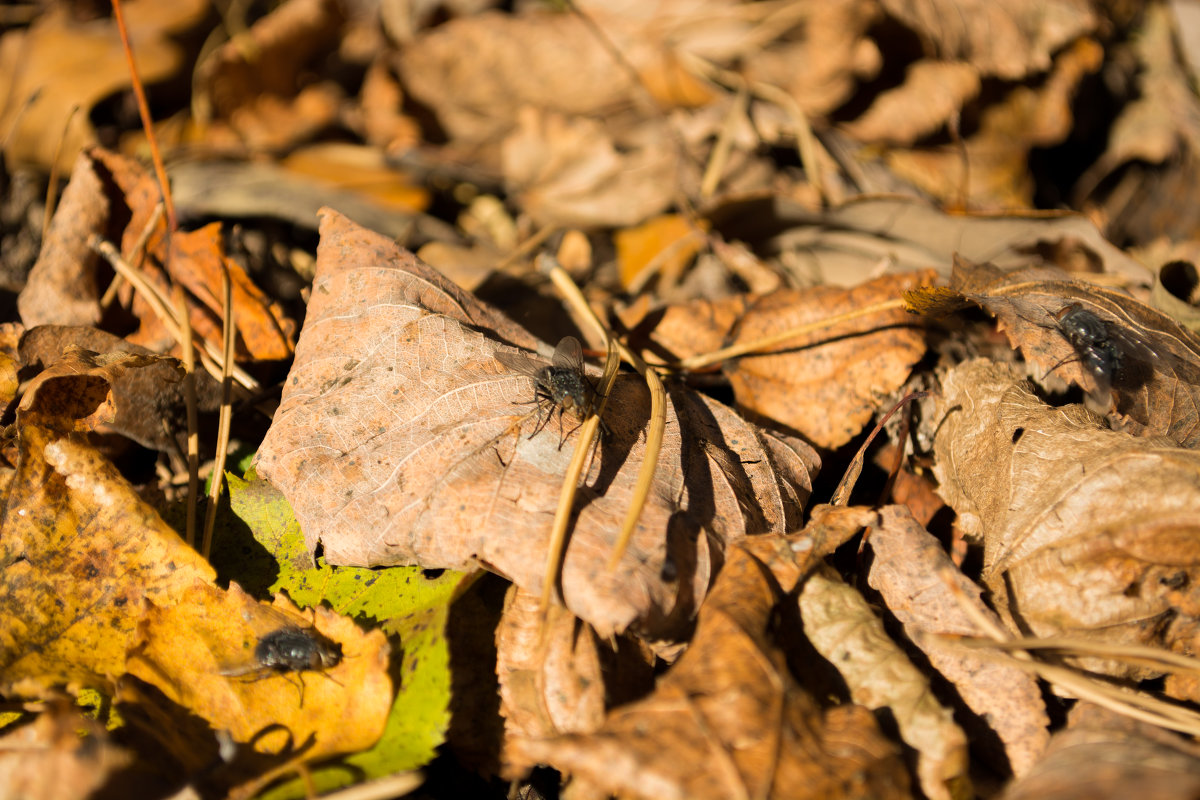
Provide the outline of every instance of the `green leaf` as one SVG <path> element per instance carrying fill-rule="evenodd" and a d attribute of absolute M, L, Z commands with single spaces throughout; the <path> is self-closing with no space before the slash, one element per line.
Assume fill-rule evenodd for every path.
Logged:
<path fill-rule="evenodd" d="M 357 782 L 417 768 L 429 762 L 444 739 L 450 719 L 450 688 L 449 649 L 444 632 L 452 601 L 474 581 L 471 575 L 448 570 L 432 572 L 415 566 L 374 569 L 328 566 L 322 558 L 314 564 L 290 507 L 281 494 L 264 481 L 228 476 L 230 514 L 215 537 L 212 561 L 222 579 L 233 580 L 264 595 L 284 590 L 302 608 L 322 603 L 366 626 L 382 628 L 392 645 L 392 678 L 399 688 L 383 737 L 374 747 L 310 770 L 317 789 L 321 793 Z M 305 796 L 304 786 L 295 778 L 269 790 L 260 796 L 276 800 Z"/>

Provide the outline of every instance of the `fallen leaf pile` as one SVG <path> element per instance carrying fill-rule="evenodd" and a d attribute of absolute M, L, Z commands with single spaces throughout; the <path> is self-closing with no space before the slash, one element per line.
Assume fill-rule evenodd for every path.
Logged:
<path fill-rule="evenodd" d="M 289 0 L 268 4 L 49 1 L 0 13 L 0 399 L 0 571 L 0 786 L 20 797 L 304 798 L 347 790 L 383 797 L 862 798 L 1189 797 L 1200 772 L 1200 342 L 1200 75 L 1187 4 L 934 0 L 352 4 L 341 0 Z"/>

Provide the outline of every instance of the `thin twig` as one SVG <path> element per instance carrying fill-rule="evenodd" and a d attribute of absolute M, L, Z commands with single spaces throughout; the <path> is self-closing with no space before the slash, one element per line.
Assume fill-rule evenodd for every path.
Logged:
<path fill-rule="evenodd" d="M 234 353 L 235 313 L 232 300 L 232 282 L 226 268 L 222 263 L 223 299 L 224 369 L 222 375 L 222 400 L 219 416 L 218 434 L 213 473 L 210 482 L 203 537 L 202 555 L 206 559 L 210 557 L 212 537 L 219 499 L 224 482 L 224 470 L 228 449 L 229 431 L 232 413 L 231 396 L 232 388 L 231 369 Z"/>
<path fill-rule="evenodd" d="M 195 547 L 196 510 L 198 499 L 199 470 L 197 401 L 195 387 L 195 355 L 193 345 L 191 326 L 186 324 L 182 328 L 184 339 L 180 344 L 185 371 L 184 382 L 184 394 L 186 403 L 188 483 L 186 501 L 186 519 L 185 523 L 186 539 L 189 546 Z M 187 318 L 186 298 L 182 287 L 176 285 L 173 293 L 177 312 L 181 318 Z"/>
<path fill-rule="evenodd" d="M 160 202 L 155 204 L 149 219 L 129 252 L 123 256 L 126 262 L 131 265 L 137 262 L 164 213 L 164 205 Z M 124 284 L 124 278 L 121 272 L 114 270 L 114 276 L 100 301 L 100 307 L 105 310 L 114 302 L 120 289 Z M 187 318 L 185 305 L 183 314 L 178 316 L 178 320 Z"/>
<path fill-rule="evenodd" d="M 559 502 L 552 525 L 550 541 L 548 546 L 540 608 L 543 614 L 548 608 L 561 572 L 568 530 L 574 507 L 574 502 L 585 464 L 599 434 L 602 413 L 607 394 L 616 376 L 619 361 L 614 343 L 610 338 L 607 343 L 608 356 L 606 360 L 605 379 L 599 388 L 600 403 L 582 423 L 571 461 L 565 474 L 559 496 Z"/>
<path fill-rule="evenodd" d="M 112 0 L 113 11 L 126 60 L 143 127 L 146 137 L 167 215 L 169 231 L 173 232 L 178 229 L 177 218 L 167 176 L 155 134 L 143 84 L 137 70 L 127 29 L 125 23 L 121 0 Z"/>
<path fill-rule="evenodd" d="M 956 579 L 957 573 L 947 567 L 939 571 L 942 580 L 966 616 L 998 647 L 1012 648 L 1012 656 L 999 652 L 982 651 L 981 655 L 991 659 L 1005 662 L 1034 673 L 1070 694 L 1129 717 L 1195 736 L 1200 734 L 1200 714 L 1140 692 L 1095 680 L 1077 670 L 1036 660 L 1028 650 L 1010 645 L 1011 637 L 967 598 Z M 961 636 L 933 634 L 943 641 L 963 640 Z"/>
<path fill-rule="evenodd" d="M 651 405 L 644 455 L 630 505 L 609 562 L 609 569 L 613 570 L 623 555 L 647 500 L 657 468 L 665 427 L 665 390 L 658 374 L 635 353 L 610 335 L 569 275 L 548 254 L 538 258 L 542 271 L 546 272 L 566 302 L 594 328 L 600 339 L 614 343 L 622 359 L 633 366 L 647 382 Z"/>
<path fill-rule="evenodd" d="M 682 369 L 697 369 L 751 353 L 758 354 L 791 339 L 816 331 L 829 329 L 846 322 L 873 315 L 885 311 L 904 308 L 904 301 L 900 299 L 892 299 L 841 314 L 796 326 L 787 330 L 750 341 L 740 343 L 705 354 L 701 354 L 681 360 L 677 366 Z"/>
<path fill-rule="evenodd" d="M 104 257 L 117 272 L 139 292 L 175 340 L 180 343 L 183 339 L 182 325 L 188 324 L 186 320 L 176 320 L 171 305 L 156 287 L 144 278 L 141 273 L 126 261 L 111 243 L 93 235 L 89 240 L 89 246 Z M 212 344 L 201 339 L 199 353 L 202 365 L 215 379 L 220 380 L 224 370 L 225 358 Z M 231 373 L 238 383 L 253 394 L 260 390 L 258 381 L 235 364 L 230 366 Z"/>
<path fill-rule="evenodd" d="M 56 189 L 60 173 L 59 163 L 63 147 L 72 122 L 80 109 L 79 104 L 73 104 L 59 139 L 51 166 L 47 187 L 47 194 L 45 203 L 41 236 L 41 242 L 47 241 L 50 224 L 55 210 L 57 193 Z"/>

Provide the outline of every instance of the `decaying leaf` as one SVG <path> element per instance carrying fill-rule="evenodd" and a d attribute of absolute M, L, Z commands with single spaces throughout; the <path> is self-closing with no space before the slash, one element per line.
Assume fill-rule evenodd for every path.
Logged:
<path fill-rule="evenodd" d="M 957 367 L 946 378 L 937 423 L 935 474 L 942 494 L 959 515 L 959 527 L 984 543 L 983 580 L 992 593 L 996 608 L 1012 630 L 1042 636 L 1062 634 L 1122 643 L 1155 644 L 1192 653 L 1200 599 L 1200 514 L 1200 453 L 1175 447 L 1167 438 L 1139 438 L 1107 429 L 1081 405 L 1053 408 L 1042 403 L 1011 369 L 977 359 Z M 1111 674 L 1152 677 L 1142 666 L 1090 659 L 1083 663 Z"/>
<path fill-rule="evenodd" d="M 59 684 L 108 688 L 125 670 L 126 651 L 131 643 L 143 599 L 163 604 L 196 579 L 212 581 L 213 569 L 146 505 L 107 459 L 71 432 L 91 429 L 112 417 L 108 390 L 114 372 L 125 368 L 121 362 L 99 364 L 89 355 L 77 350 L 29 386 L 17 417 L 19 458 L 7 497 L 0 536 L 0 565 L 8 588 L 0 602 L 0 681 L 6 693 L 40 696 Z M 136 370 L 145 357 L 127 356 L 122 360 Z"/>
<path fill-rule="evenodd" d="M 881 94 L 867 111 L 843 127 L 846 132 L 860 141 L 911 145 L 914 141 L 939 129 L 979 92 L 981 80 L 976 66 L 965 62 L 922 60 L 908 68 L 905 81 L 901 86 Z"/>
<path fill-rule="evenodd" d="M 1115 410 L 1135 432 L 1148 435 L 1165 434 L 1187 448 L 1200 445 L 1200 338 L 1164 314 L 1114 290 L 1072 280 L 1062 271 L 1043 268 L 1029 268 L 1006 273 L 991 265 L 972 263 L 957 257 L 951 287 L 995 314 L 1010 340 L 1042 376 L 1052 373 L 1075 382 L 1107 404 L 1110 390 L 1115 398 Z M 1089 319 L 1091 328 L 1078 330 L 1078 320 Z"/>
<path fill-rule="evenodd" d="M 891 505 L 880 512 L 880 523 L 868 540 L 875 556 L 869 576 L 870 585 L 880 592 L 889 610 L 939 673 L 954 685 L 958 696 L 975 719 L 965 723 L 973 743 L 1002 770 L 1009 770 L 1018 777 L 1027 773 L 1043 752 L 1049 739 L 1049 720 L 1038 683 L 1028 672 L 958 649 L 925 633 L 980 635 L 945 582 L 950 574 L 966 602 L 976 604 L 981 614 L 992 615 L 979 598 L 980 589 L 954 568 L 942 545 L 916 522 L 906 508 Z M 1001 751 L 991 745 L 998 738 Z"/>
<path fill-rule="evenodd" d="M 514 740 L 512 754 L 518 765 L 551 764 L 586 785 L 607 793 L 660 800 L 678 798 L 772 797 L 777 798 L 842 797 L 909 798 L 909 779 L 896 750 L 881 734 L 872 716 L 861 706 L 845 705 L 823 709 L 790 675 L 783 654 L 771 639 L 772 612 L 781 594 L 765 565 L 740 547 L 735 547 L 701 610 L 697 630 L 689 648 L 646 699 L 615 709 L 596 734 Z"/>
<path fill-rule="evenodd" d="M 1115 241 L 1194 240 L 1196 231 L 1197 165 L 1200 152 L 1200 103 L 1194 88 L 1194 73 L 1189 73 L 1179 56 L 1178 43 L 1190 25 L 1179 20 L 1176 6 L 1148 5 L 1138 16 L 1137 26 L 1125 42 L 1110 50 L 1110 63 L 1121 63 L 1134 87 L 1131 99 L 1117 113 L 1106 138 L 1108 147 L 1076 184 L 1075 205 L 1106 221 L 1105 232 Z"/>
<path fill-rule="evenodd" d="M 231 129 L 239 141 L 253 150 L 282 149 L 312 136 L 335 119 L 341 94 L 331 82 L 310 82 L 305 79 L 312 62 L 336 46 L 345 14 L 345 6 L 332 0 L 291 0 L 278 5 L 243 34 L 232 39 L 200 63 L 196 76 L 196 103 Z"/>
<path fill-rule="evenodd" d="M 495 353 L 510 352 L 498 339 L 532 347 L 532 337 L 387 241 L 327 211 L 304 337 L 273 425 L 258 456 L 259 472 L 289 496 L 311 550 L 320 542 L 330 563 L 366 566 L 411 563 L 462 569 L 482 564 L 532 591 L 541 591 L 550 526 L 570 452 L 553 433 L 535 435 L 541 410 L 525 403 L 534 395 L 531 379 L 501 365 Z M 798 441 L 767 434 L 716 402 L 682 389 L 671 389 L 664 447 L 649 500 L 620 569 L 610 574 L 602 568 L 627 510 L 641 460 L 649 403 L 644 382 L 622 376 L 608 395 L 605 419 L 608 428 L 582 488 L 561 578 L 566 606 L 604 635 L 636 624 L 649 631 L 670 632 L 692 617 L 713 573 L 712 550 L 752 533 L 780 532 L 797 523 L 816 463 L 814 453 Z M 707 456 L 706 443 L 729 455 L 719 463 Z M 560 436 L 571 434 L 568 415 Z"/>
<path fill-rule="evenodd" d="M 885 160 L 893 172 L 946 203 L 965 204 L 972 209 L 993 210 L 1030 208 L 1034 188 L 1029 162 L 1032 149 L 1060 144 L 1073 131 L 1076 94 L 1086 79 L 1102 67 L 1105 53 L 1099 43 L 1089 37 L 1081 37 L 1054 54 L 1051 73 L 1035 87 L 1019 84 L 1011 87 L 1000 102 L 993 102 L 981 112 L 976 130 L 961 142 L 888 152 Z"/>
<path fill-rule="evenodd" d="M 837 448 L 857 434 L 876 411 L 880 396 L 899 388 L 926 349 L 920 321 L 899 307 L 891 307 L 830 328 L 795 337 L 770 348 L 769 354 L 744 356 L 724 366 L 740 406 L 799 431 L 819 446 Z M 751 341 L 899 297 L 902 291 L 935 281 L 934 272 L 926 270 L 903 275 L 888 275 L 849 290 L 821 286 L 805 290 L 780 290 L 762 297 L 740 296 L 721 301 L 698 301 L 665 309 L 657 318 L 650 335 L 655 344 L 679 358 L 714 351 L 730 344 Z"/>
<path fill-rule="evenodd" d="M 1134 282 L 1146 283 L 1149 278 L 1145 267 L 1105 239 L 1090 219 L 1074 213 L 951 214 L 927 202 L 905 197 L 865 196 L 821 212 L 813 212 L 786 198 L 772 198 L 766 208 L 762 202 L 745 204 L 742 217 L 734 204 L 720 212 L 721 228 L 728 235 L 753 241 L 777 229 L 767 245 L 799 285 L 829 285 L 849 288 L 877 277 L 881 270 L 891 274 L 934 268 L 942 280 L 949 279 L 953 252 L 973 261 L 987 261 L 1009 270 L 1034 264 L 1112 273 Z M 777 228 L 763 230 L 765 221 L 773 221 Z"/>
<path fill-rule="evenodd" d="M 590 227 L 632 225 L 666 209 L 676 192 L 678 164 L 668 137 L 659 125 L 646 125 L 631 133 L 625 141 L 615 142 L 599 121 L 585 118 L 570 118 L 525 107 L 518 112 L 518 128 L 505 139 L 501 149 L 505 183 L 524 209 L 541 224 Z"/>

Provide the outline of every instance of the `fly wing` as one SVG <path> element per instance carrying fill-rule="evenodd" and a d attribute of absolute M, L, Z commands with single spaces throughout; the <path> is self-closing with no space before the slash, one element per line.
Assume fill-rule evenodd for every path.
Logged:
<path fill-rule="evenodd" d="M 567 336 L 560 340 L 556 348 L 553 358 L 553 366 L 574 371 L 583 374 L 583 367 L 582 346 L 578 339 L 572 336 Z"/>
<path fill-rule="evenodd" d="M 494 356 L 500 363 L 509 369 L 532 378 L 540 383 L 542 370 L 549 366 L 546 362 L 529 357 L 520 353 L 504 351 L 496 351 Z"/>

